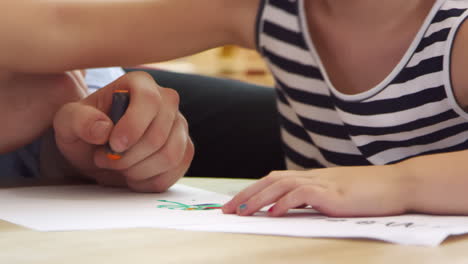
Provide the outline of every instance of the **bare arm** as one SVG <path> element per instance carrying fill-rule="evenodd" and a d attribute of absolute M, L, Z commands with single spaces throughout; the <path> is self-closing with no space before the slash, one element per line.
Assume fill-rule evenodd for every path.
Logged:
<path fill-rule="evenodd" d="M 468 168 L 467 164 L 468 156 L 468 150 L 463 151 L 424 156 L 413 158 L 396 165 L 401 174 L 401 186 L 404 186 L 408 190 L 406 199 L 408 204 L 406 206 L 408 211 L 436 214 L 457 214 L 468 215 L 467 195 L 468 183 Z"/>
<path fill-rule="evenodd" d="M 460 28 L 455 38 L 451 56 L 451 74 L 452 86 L 454 93 L 459 105 L 463 108 L 468 109 L 468 76 L 467 72 L 468 66 L 468 50 L 465 48 L 468 43 L 468 23 L 465 22 Z"/>
<path fill-rule="evenodd" d="M 0 80 L 0 88 L 1 92 L 0 101 L 0 119 L 4 125 L 0 133 L 1 138 L 0 145 L 0 153 L 5 153 L 14 150 L 31 142 L 45 132 L 50 126 L 56 111 L 64 104 L 69 102 L 78 100 L 86 96 L 87 89 L 80 71 L 70 71 L 70 72 L 59 74 L 27 74 L 19 73 L 13 74 L 6 80 Z"/>
<path fill-rule="evenodd" d="M 2 120 L 9 125 L 1 132 L 0 153 L 8 152 L 30 142 L 41 134 L 48 127 L 56 110 L 63 104 L 83 97 L 85 85 L 81 82 L 78 72 L 64 72 L 73 69 L 116 65 L 120 66 L 159 61 L 182 56 L 227 43 L 232 43 L 247 46 L 252 43 L 255 17 L 258 5 L 258 0 L 120 0 L 0 0 L 0 89 L 2 93 L 0 108 Z M 25 122 L 29 125 L 27 130 L 23 130 Z"/>
<path fill-rule="evenodd" d="M 467 196 L 468 184 L 468 150 L 457 152 L 425 156 L 411 159 L 401 163 L 398 166 L 403 169 L 403 174 L 408 181 L 407 184 L 412 186 L 412 200 L 409 207 L 415 211 L 424 212 L 446 214 L 468 214 Z M 468 77 L 467 73 L 468 65 L 468 50 L 465 48 L 468 43 L 468 23 L 464 23 L 457 34 L 451 56 L 451 74 L 453 90 L 457 101 L 461 108 L 468 109 Z"/>
<path fill-rule="evenodd" d="M 0 68 L 5 71 L 40 72 L 56 72 L 79 68 L 119 65 L 134 65 L 140 63 L 161 61 L 183 56 L 225 44 L 238 44 L 246 46 L 253 42 L 253 28 L 259 0 L 196 0 L 95 0 L 91 1 L 73 0 L 23 0 L 21 1 L 1 1 L 0 10 L 6 10 L 0 17 Z"/>

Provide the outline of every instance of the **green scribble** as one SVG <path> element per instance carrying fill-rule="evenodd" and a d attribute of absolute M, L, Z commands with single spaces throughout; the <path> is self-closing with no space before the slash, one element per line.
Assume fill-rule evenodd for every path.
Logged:
<path fill-rule="evenodd" d="M 222 204 L 211 203 L 190 205 L 172 201 L 164 200 L 158 200 L 156 201 L 162 202 L 169 203 L 165 205 L 158 205 L 157 208 L 164 208 L 174 210 L 208 210 L 221 209 L 222 205 Z"/>

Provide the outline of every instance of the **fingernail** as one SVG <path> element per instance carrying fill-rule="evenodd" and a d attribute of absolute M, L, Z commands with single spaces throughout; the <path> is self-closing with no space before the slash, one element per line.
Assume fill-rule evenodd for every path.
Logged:
<path fill-rule="evenodd" d="M 124 136 L 121 136 L 116 143 L 114 147 L 113 145 L 113 150 L 117 152 L 123 152 L 127 149 L 129 140 L 128 141 L 128 137 Z"/>
<path fill-rule="evenodd" d="M 246 210 L 247 208 L 247 204 L 241 204 L 239 207 L 239 211 L 241 212 Z"/>
<path fill-rule="evenodd" d="M 227 211 L 227 209 L 224 205 L 221 209 L 223 213 L 226 213 Z"/>
<path fill-rule="evenodd" d="M 101 138 L 108 133 L 108 129 L 109 130 L 111 125 L 110 122 L 102 120 L 100 120 L 93 123 L 91 130 L 91 135 L 95 138 L 96 138 L 100 139 Z"/>

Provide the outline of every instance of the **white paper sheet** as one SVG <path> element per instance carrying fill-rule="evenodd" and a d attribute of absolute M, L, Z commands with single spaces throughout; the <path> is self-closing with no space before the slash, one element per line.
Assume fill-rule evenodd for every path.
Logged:
<path fill-rule="evenodd" d="M 234 215 L 225 215 L 219 210 L 186 210 L 157 208 L 172 203 L 157 201 L 166 200 L 190 205 L 210 203 L 225 203 L 231 197 L 181 185 L 175 185 L 168 192 L 160 194 L 144 194 L 131 192 L 125 189 L 105 188 L 92 185 L 83 186 L 63 186 L 16 188 L 0 190 L 0 219 L 40 231 L 53 231 L 148 227 L 219 232 L 227 232 L 306 237 L 368 238 L 409 245 L 437 246 L 449 235 L 468 233 L 468 217 L 431 216 L 425 215 L 407 215 L 391 217 L 357 218 L 330 218 L 315 213 L 311 210 L 291 210 L 287 217 L 275 218 L 266 217 L 262 212 L 252 217 L 241 217 Z"/>

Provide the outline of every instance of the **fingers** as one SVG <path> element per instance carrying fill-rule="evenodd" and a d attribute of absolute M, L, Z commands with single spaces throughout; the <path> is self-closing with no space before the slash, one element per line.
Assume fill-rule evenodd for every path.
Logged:
<path fill-rule="evenodd" d="M 127 150 L 120 160 L 116 161 L 110 160 L 102 155 L 97 155 L 97 163 L 100 167 L 121 170 L 127 169 L 132 167 L 151 156 L 152 154 L 161 150 L 161 148 L 169 142 L 174 142 L 168 147 L 170 151 L 174 148 L 184 151 L 179 146 L 185 146 L 185 142 L 178 142 L 181 141 L 186 141 L 188 136 L 188 126 L 184 124 L 185 120 L 178 112 L 178 95 L 174 90 L 162 88 L 165 91 L 161 92 L 164 96 L 158 113 L 149 125 L 145 132 L 137 142 Z M 166 166 L 160 166 L 161 170 L 164 171 Z M 173 134 L 171 140 L 168 140 L 170 134 Z M 181 124 L 175 124 L 177 120 Z M 116 127 L 121 124 L 120 120 Z"/>
<path fill-rule="evenodd" d="M 54 127 L 57 140 L 66 145 L 70 144 L 72 145 L 81 140 L 87 143 L 97 145 L 104 144 L 107 140 L 113 126 L 112 122 L 105 114 L 93 107 L 81 104 L 82 103 L 70 103 L 61 108 L 54 118 Z"/>
<path fill-rule="evenodd" d="M 331 193 L 324 190 L 320 185 L 307 183 L 307 180 L 299 179 L 300 180 L 283 179 L 269 186 L 251 197 L 246 201 L 237 206 L 235 213 L 241 216 L 250 216 L 264 207 L 274 203 L 274 204 L 268 211 L 268 216 L 281 216 L 286 214 L 289 209 L 293 209 L 301 207 L 305 204 L 310 205 L 317 210 L 321 211 L 324 204 L 327 205 L 331 203 Z M 223 210 L 224 213 L 230 213 L 224 210 Z"/>
<path fill-rule="evenodd" d="M 102 145 L 107 141 L 113 126 L 112 122 L 104 113 L 93 107 L 76 102 L 77 103 L 69 103 L 63 106 L 57 113 L 54 119 L 54 125 L 56 145 L 60 150 L 63 156 L 75 167 L 84 172 L 96 170 L 93 160 L 89 157 L 94 157 L 95 145 Z"/>
<path fill-rule="evenodd" d="M 241 192 L 237 195 L 223 207 L 223 213 L 236 213 L 242 216 L 252 215 L 263 207 L 274 204 L 268 211 L 268 216 L 281 216 L 287 213 L 289 209 L 297 208 L 305 204 L 328 216 L 339 217 L 382 216 L 400 214 L 405 212 L 405 207 L 399 198 L 402 194 L 397 191 L 401 188 L 399 184 L 393 185 L 395 181 L 392 174 L 388 177 L 380 177 L 377 181 L 375 175 L 386 175 L 389 167 L 367 166 L 369 167 L 340 167 L 298 172 L 290 171 L 274 172 Z"/>
<path fill-rule="evenodd" d="M 187 122 L 181 114 L 178 114 L 178 118 L 173 130 L 171 133 L 166 145 L 160 151 L 153 154 L 153 156 L 138 164 L 134 168 L 127 170 L 127 183 L 129 187 L 137 191 L 144 192 L 161 192 L 166 190 L 185 174 L 189 167 L 194 156 L 194 147 L 193 143 L 188 135 L 188 127 Z M 164 172 L 158 173 L 162 170 Z"/>
<path fill-rule="evenodd" d="M 107 160 L 104 149 L 98 150 L 96 154 L 96 164 L 101 168 L 114 170 L 118 171 L 125 176 L 128 186 L 136 191 L 151 192 L 160 192 L 165 190 L 183 176 L 187 170 L 193 158 L 194 152 L 194 146 L 188 134 L 188 127 L 186 119 L 178 112 L 176 120 L 168 133 L 168 137 L 161 148 L 151 148 L 151 144 L 144 140 L 151 138 L 151 135 L 145 135 L 140 142 L 126 152 L 121 160 L 115 161 Z M 137 160 L 149 145 L 150 147 L 151 155 L 141 160 Z M 152 133 L 151 128 L 147 132 Z"/>
<path fill-rule="evenodd" d="M 149 127 L 158 114 L 161 108 L 166 106 L 162 104 L 162 99 L 159 87 L 149 74 L 141 72 L 133 72 L 123 76 L 104 88 L 91 95 L 83 101 L 85 103 L 91 105 L 99 109 L 105 113 L 109 113 L 112 100 L 112 94 L 114 90 L 128 90 L 130 95 L 130 103 L 125 113 L 113 129 L 109 139 L 109 143 L 112 149 L 118 152 L 124 152 L 138 142 Z"/>
<path fill-rule="evenodd" d="M 169 137 L 162 148 L 153 152 L 150 156 L 145 159 L 141 160 L 135 164 L 126 164 L 124 160 L 112 161 L 104 157 L 104 153 L 99 157 L 100 159 L 98 163 L 105 162 L 106 168 L 123 171 L 127 176 L 128 179 L 132 181 L 140 181 L 145 180 L 155 175 L 163 173 L 179 165 L 183 157 L 187 143 L 188 137 L 182 121 L 176 121 Z M 127 152 L 123 155 L 126 156 Z"/>
<path fill-rule="evenodd" d="M 281 179 L 282 178 L 280 174 L 278 174 L 282 172 L 272 172 L 271 174 L 261 179 L 248 187 L 235 196 L 235 197 L 223 206 L 222 211 L 227 214 L 229 214 L 237 212 L 238 206 L 242 205 L 245 202 L 251 197 L 263 189 Z"/>
<path fill-rule="evenodd" d="M 251 215 L 261 209 L 265 206 L 269 205 L 277 201 L 286 194 L 290 192 L 302 184 L 305 183 L 299 179 L 286 179 L 282 178 L 284 179 L 279 180 L 268 186 L 259 192 L 252 196 L 246 201 L 237 207 L 237 214 L 243 216 Z M 298 206 L 302 204 L 298 204 Z"/>
<path fill-rule="evenodd" d="M 325 183 L 312 175 L 304 176 L 304 172 L 284 171 L 274 172 L 258 181 L 241 192 L 230 201 L 223 206 L 223 213 L 235 213 L 242 216 L 246 216 L 251 215 L 268 205 L 275 204 L 268 210 L 268 215 L 273 216 L 281 216 L 287 213 L 289 209 L 293 209 L 310 205 L 318 210 L 326 210 L 330 204 L 337 204 L 337 197 L 336 192 Z"/>
<path fill-rule="evenodd" d="M 311 206 L 320 211 L 324 202 L 324 198 L 326 198 L 326 194 L 320 186 L 316 185 L 305 185 L 303 186 L 298 186 L 279 199 L 269 210 L 268 213 L 271 216 L 281 216 L 285 215 L 288 211 L 290 209 L 296 208 L 304 204 L 313 205 Z"/>
<path fill-rule="evenodd" d="M 185 150 L 187 146 L 188 136 L 182 122 L 179 118 L 174 127 L 164 147 L 145 160 L 127 170 L 129 180 L 138 181 L 145 180 L 155 175 L 163 173 L 174 168 L 178 167 L 184 156 Z"/>
<path fill-rule="evenodd" d="M 162 174 L 152 177 L 146 180 L 140 181 L 127 181 L 128 186 L 132 189 L 136 191 L 143 192 L 162 192 L 166 190 L 181 178 L 185 174 L 189 167 L 194 155 L 194 146 L 191 140 L 188 140 L 185 150 L 184 156 L 179 166 Z"/>
<path fill-rule="evenodd" d="M 109 143 L 113 150 L 119 152 L 123 152 L 136 144 L 141 138 L 150 125 L 159 114 L 160 109 L 167 105 L 162 103 L 160 89 L 150 75 L 137 75 L 139 77 L 132 77 L 133 75 L 126 76 L 126 82 L 120 83 L 119 87 L 126 90 L 130 90 L 130 95 L 131 97 L 129 106 L 127 110 L 115 127 L 110 136 Z M 164 98 L 165 102 L 168 98 Z M 172 122 L 169 123 L 171 126 Z"/>
<path fill-rule="evenodd" d="M 159 112 L 141 139 L 125 153 L 123 162 L 128 166 L 132 166 L 138 162 L 145 159 L 154 153 L 158 151 L 169 142 L 178 141 L 179 145 L 175 147 L 181 150 L 180 145 L 185 146 L 185 140 L 187 140 L 188 134 L 188 126 L 184 126 L 183 122 L 186 120 L 178 113 L 179 98 L 178 93 L 171 89 L 161 88 L 161 93 L 163 96 Z M 176 133 L 179 137 L 174 139 L 175 135 L 171 133 Z M 171 141 L 169 138 L 171 134 Z M 173 145 L 177 143 L 172 143 Z"/>
<path fill-rule="evenodd" d="M 57 133 L 57 140 L 61 146 L 62 151 L 67 158 L 79 161 L 73 163 L 80 169 L 87 168 L 93 178 L 102 184 L 119 185 L 123 182 L 135 190 L 148 192 L 165 190 L 183 176 L 193 159 L 194 147 L 189 135 L 187 121 L 178 111 L 179 97 L 175 90 L 159 87 L 149 74 L 138 72 L 134 72 L 124 76 L 79 102 L 64 106 L 56 116 L 55 125 Z M 130 95 L 130 103 L 125 113 L 114 126 L 108 115 L 112 101 L 112 95 L 115 90 L 128 90 Z M 109 142 L 112 149 L 117 152 L 124 152 L 120 160 L 114 161 L 107 159 L 103 144 Z"/>

